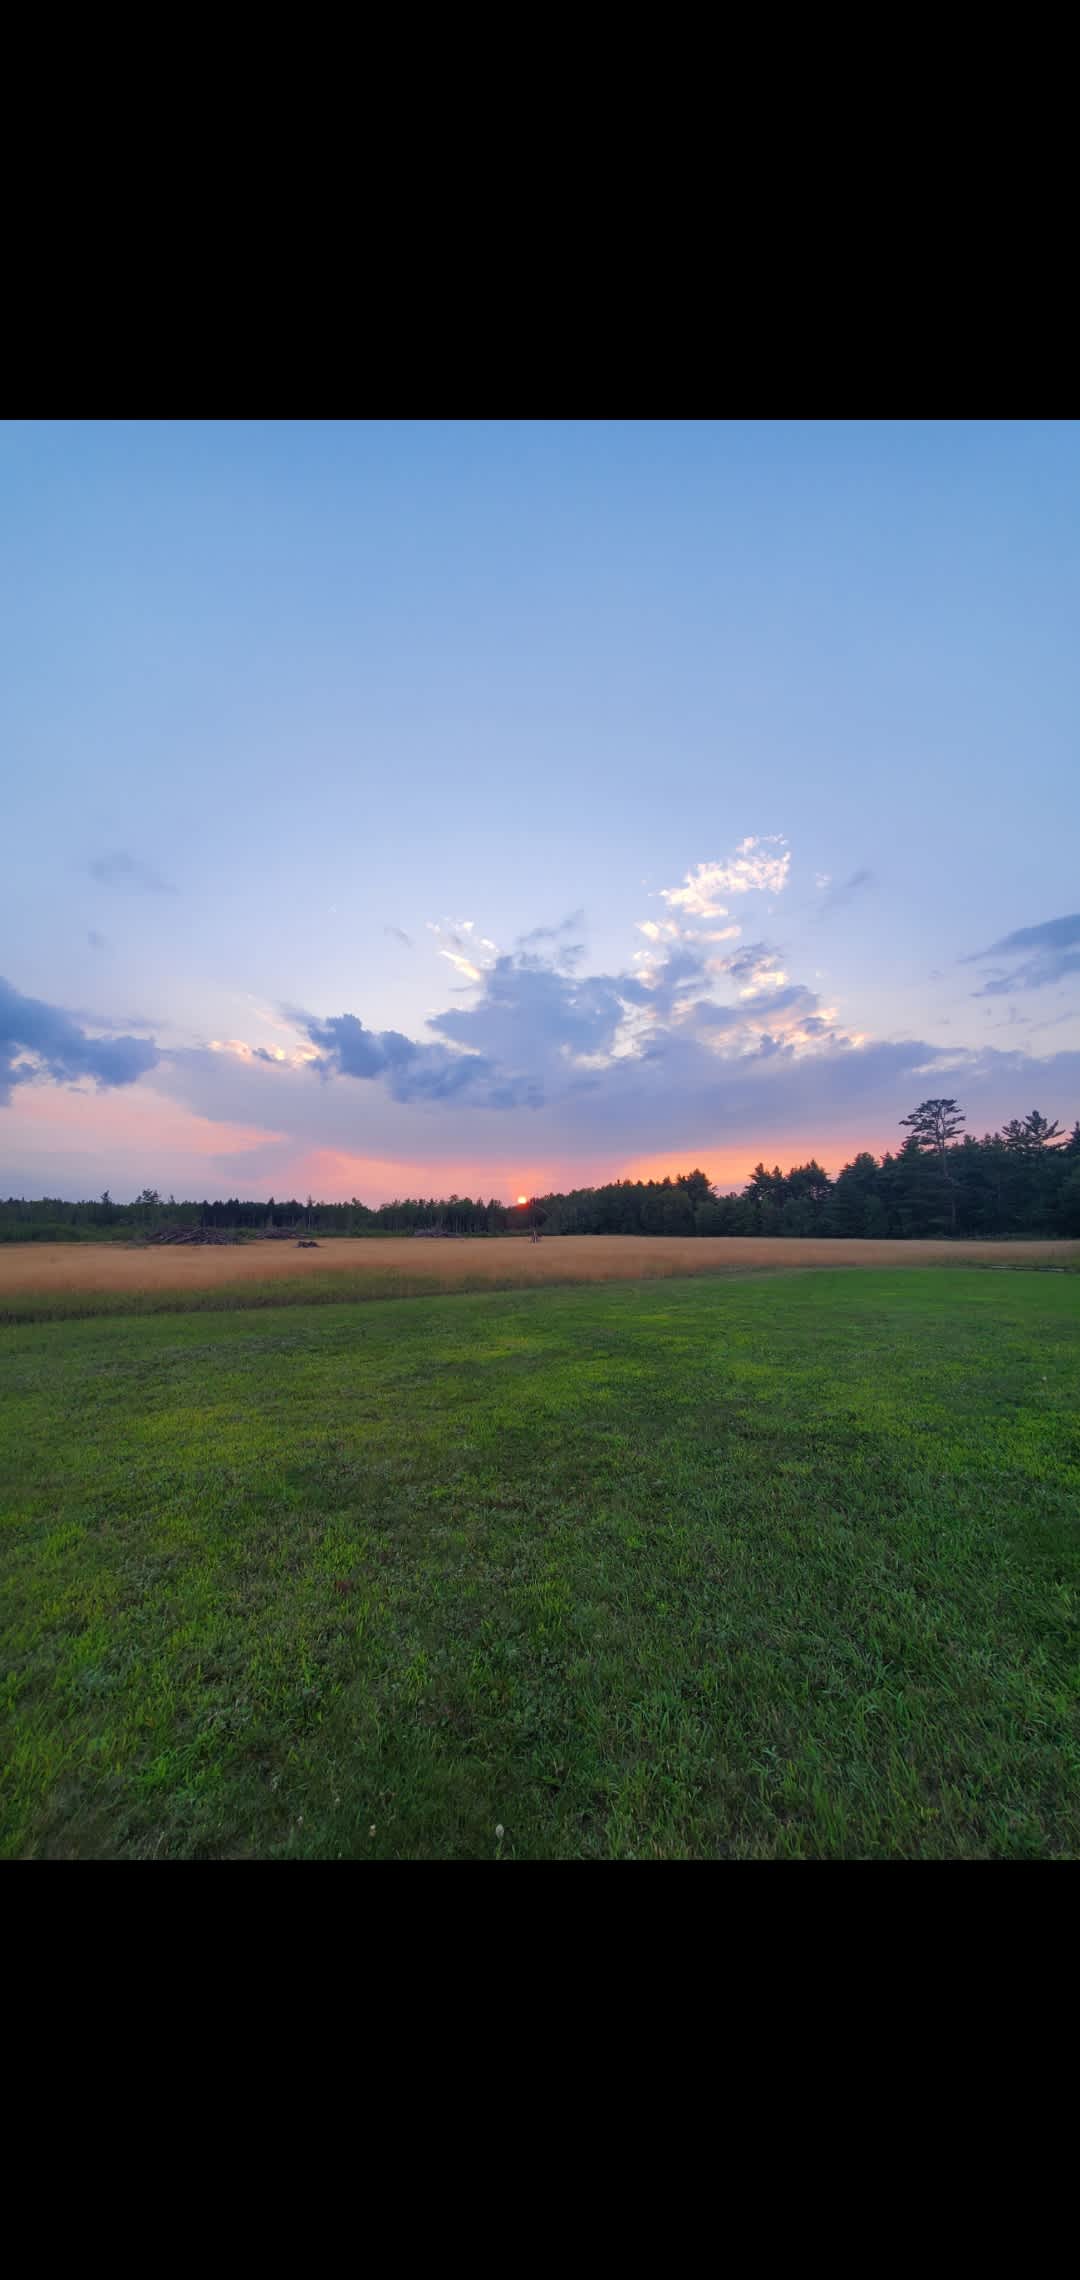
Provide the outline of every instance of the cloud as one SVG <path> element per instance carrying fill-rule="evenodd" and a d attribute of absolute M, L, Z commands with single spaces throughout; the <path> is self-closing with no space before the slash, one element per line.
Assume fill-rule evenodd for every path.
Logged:
<path fill-rule="evenodd" d="M 92 1036 L 65 1010 L 23 995 L 0 976 L 0 1105 L 10 1099 L 13 1087 L 44 1074 L 64 1083 L 90 1077 L 101 1089 L 129 1085 L 158 1065 L 160 1054 L 151 1041 L 130 1036 Z"/>
<path fill-rule="evenodd" d="M 477 936 L 474 920 L 428 922 L 428 928 L 436 937 L 439 954 L 470 982 L 479 982 L 490 964 L 491 956 L 496 955 L 496 945 L 486 937 Z"/>
<path fill-rule="evenodd" d="M 755 996 L 766 990 L 775 990 L 788 981 L 782 962 L 782 954 L 763 941 L 742 946 L 739 951 L 726 957 L 710 961 L 710 971 L 727 973 L 738 986 L 743 998 Z"/>
<path fill-rule="evenodd" d="M 460 1049 L 479 1054 L 515 1088 L 536 1094 L 544 1091 L 557 1069 L 562 1090 L 575 1061 L 611 1054 L 628 1008 L 645 1000 L 645 988 L 636 976 L 573 978 L 530 958 L 499 957 L 475 1007 L 452 1010 L 436 1017 L 429 1026 Z"/>
<path fill-rule="evenodd" d="M 857 894 L 875 884 L 874 875 L 868 868 L 858 868 L 843 882 L 834 882 L 828 874 L 817 874 L 816 883 L 823 896 L 817 915 L 819 921 L 832 912 L 844 907 L 852 901 Z"/>
<path fill-rule="evenodd" d="M 1035 949 L 1064 949 L 1080 942 L 1080 914 L 1073 914 L 1034 926 L 1018 929 L 991 945 L 987 951 L 975 954 L 975 958 Z"/>
<path fill-rule="evenodd" d="M 294 1010 L 293 1016 L 314 1054 L 310 1065 L 321 1078 L 355 1078 L 401 1106 L 453 1102 L 469 1112 L 556 1109 L 572 1118 L 583 1097 L 605 1088 L 622 1099 L 630 1116 L 635 1086 L 651 1092 L 672 1073 L 675 1115 L 679 1086 L 691 1082 L 703 1096 L 724 1082 L 724 1066 L 753 1058 L 810 1056 L 862 1042 L 837 1025 L 836 1014 L 812 989 L 790 980 L 775 948 L 760 940 L 722 958 L 707 956 L 706 945 L 676 928 L 672 940 L 665 927 L 625 972 L 579 976 L 559 963 L 558 928 L 536 930 L 522 942 L 555 941 L 554 954 L 546 959 L 531 947 L 496 955 L 476 975 L 476 1001 L 432 1016 L 427 1041 L 369 1028 L 351 1011 L 328 1018 Z M 459 922 L 455 939 L 489 944 Z M 714 995 L 720 985 L 737 995 L 725 1004 Z"/>
<path fill-rule="evenodd" d="M 411 950 L 413 946 L 413 941 L 409 934 L 396 925 L 388 924 L 383 927 L 383 932 L 394 938 L 405 947 Z"/>
<path fill-rule="evenodd" d="M 791 860 L 783 835 L 744 838 L 728 862 L 704 862 L 687 872 L 681 887 L 660 889 L 661 897 L 669 906 L 695 918 L 724 917 L 729 913 L 718 897 L 755 891 L 781 892 L 787 883 Z M 785 850 L 769 854 L 769 849 Z"/>
<path fill-rule="evenodd" d="M 699 865 L 681 889 L 666 890 L 664 915 L 638 922 L 638 947 L 616 971 L 582 972 L 581 913 L 524 933 L 504 952 L 470 920 L 440 920 L 429 928 L 440 956 L 455 968 L 440 1007 L 416 1036 L 368 1025 L 355 1007 L 328 1013 L 231 997 L 229 1027 L 248 1016 L 257 1045 L 235 1035 L 161 1052 L 150 1037 L 112 1035 L 100 1016 L 23 997 L 6 984 L 0 997 L 0 1076 L 6 1097 L 18 1086 L 9 1131 L 30 1105 L 104 1115 L 111 1102 L 25 1081 L 52 1078 L 60 1088 L 87 1079 L 111 1092 L 160 1067 L 139 1099 L 167 1096 L 222 1131 L 223 1166 L 263 1147 L 259 1133 L 273 1134 L 284 1164 L 320 1148 L 349 1163 L 475 1163 L 476 1173 L 509 1160 L 618 1167 L 656 1149 L 714 1144 L 719 1152 L 822 1144 L 843 1129 L 879 1148 L 894 1136 L 895 1119 L 935 1087 L 961 1092 L 970 1119 L 1014 1112 L 1009 1087 L 1037 1085 L 1054 1114 L 1073 1116 L 1076 1096 L 1064 1087 L 1080 1059 L 950 1049 L 915 1039 L 870 1040 L 842 1020 L 821 973 L 788 973 L 784 954 L 769 939 L 744 940 L 736 924 L 716 924 L 720 873 L 726 894 L 775 893 L 788 874 L 786 846 L 776 841 L 744 841 L 727 865 Z M 1038 960 L 1072 958 L 1080 949 L 1080 918 L 1007 936 L 979 956 L 1000 961 L 1008 985 Z M 116 1013 L 112 1028 L 143 1026 L 138 1016 Z M 853 894 L 867 881 L 856 872 L 836 892 Z"/>
<path fill-rule="evenodd" d="M 1080 971 L 1080 914 L 1072 914 L 1033 926 L 1017 929 L 983 950 L 966 957 L 961 963 L 975 963 L 994 958 L 1012 960 L 1012 971 L 1001 968 L 991 974 L 974 995 L 978 997 L 993 997 L 1050 986 Z"/>
<path fill-rule="evenodd" d="M 107 938 L 96 929 L 91 928 L 87 932 L 87 943 L 93 949 L 99 951 L 106 951 L 110 946 Z"/>
<path fill-rule="evenodd" d="M 688 1100 L 704 1114 L 724 1117 L 724 1101 L 755 1071 L 861 1051 L 866 1040 L 839 1024 L 836 1008 L 787 973 L 781 952 L 764 939 L 715 954 L 742 930 L 689 923 L 680 904 L 680 915 L 638 922 L 646 944 L 621 972 L 580 973 L 581 943 L 571 940 L 583 914 L 522 932 L 513 951 L 503 952 L 468 919 L 428 922 L 439 952 L 468 983 L 468 1004 L 452 1003 L 429 1018 L 423 1038 L 371 1027 L 352 1009 L 326 1016 L 295 1007 L 281 1009 L 296 1033 L 293 1049 L 268 1052 L 232 1041 L 215 1046 L 214 1053 L 259 1086 L 298 1100 L 297 1082 L 307 1086 L 308 1116 L 325 1142 L 416 1155 L 418 1144 L 405 1138 L 413 1117 L 439 1110 L 440 1126 L 460 1146 L 480 1110 L 505 1121 L 518 1113 L 559 1118 L 563 1132 L 601 1130 L 622 1118 L 622 1145 L 640 1147 L 663 1139 L 663 1116 L 677 1123 Z M 721 870 L 734 892 L 775 891 L 786 877 L 790 859 L 781 841 L 744 841 L 727 865 L 699 866 L 691 899 L 714 915 L 715 884 Z M 336 1104 L 345 1079 L 362 1088 L 361 1122 Z M 204 1102 L 207 1056 L 188 1055 L 183 1066 Z M 230 1080 L 231 1113 L 255 1113 Z M 277 1125 L 285 1121 L 276 1100 L 261 1111 Z M 317 1093 L 309 1089 L 312 1072 L 322 1081 Z"/>
<path fill-rule="evenodd" d="M 557 1020 L 542 1052 L 535 1042 L 528 1058 L 535 1077 L 531 1089 L 489 1072 L 477 1087 L 437 1096 L 396 1097 L 388 1082 L 312 1084 L 310 1072 L 196 1054 L 178 1058 L 171 1081 L 200 1116 L 291 1134 L 298 1149 L 332 1148 L 383 1161 L 472 1164 L 476 1180 L 517 1158 L 594 1166 L 598 1177 L 643 1152 L 686 1147 L 748 1150 L 747 1168 L 760 1153 L 812 1147 L 869 1145 L 878 1149 L 901 1137 L 897 1120 L 932 1089 L 959 1091 L 973 1130 L 1014 1112 L 1018 1086 L 1025 1097 L 1034 1080 L 1053 1114 L 1080 1095 L 1080 1054 L 1035 1064 L 1029 1056 L 984 1051 L 948 1056 L 922 1039 L 849 1042 L 795 985 L 760 1010 L 756 1031 L 744 1025 L 744 1009 L 712 1007 L 683 1032 L 677 1029 L 595 1069 L 560 1051 Z M 938 1068 L 950 1061 L 948 1085 Z"/>
<path fill-rule="evenodd" d="M 87 867 L 91 876 L 100 883 L 154 893 L 176 893 L 175 887 L 150 866 L 123 848 L 105 853 L 91 861 Z"/>
<path fill-rule="evenodd" d="M 318 1060 L 318 1054 L 312 1046 L 295 1048 L 290 1052 L 280 1047 L 269 1048 L 237 1039 L 211 1039 L 207 1049 L 212 1053 L 232 1056 L 245 1061 L 258 1061 L 273 1067 L 285 1065 L 304 1066 Z"/>
<path fill-rule="evenodd" d="M 367 1030 L 357 1017 L 347 1014 L 322 1023 L 309 1018 L 306 1025 L 308 1035 L 329 1063 L 343 1074 L 359 1078 L 370 1078 L 414 1056 L 418 1048 L 401 1033 L 392 1031 L 377 1033 Z"/>
<path fill-rule="evenodd" d="M 583 927 L 585 920 L 585 912 L 583 908 L 579 908 L 556 926 L 538 925 L 518 938 L 518 948 L 525 949 L 545 941 L 557 942 L 564 935 L 578 931 Z"/>
<path fill-rule="evenodd" d="M 552 944 L 551 960 L 562 971 L 573 972 L 585 954 L 585 942 L 565 939 L 584 927 L 585 909 L 579 908 L 556 926 L 536 926 L 518 938 L 516 948 L 523 963 L 534 964 L 543 963 L 539 945 Z"/>
<path fill-rule="evenodd" d="M 421 1044 L 394 1030 L 373 1032 L 351 1013 L 320 1020 L 312 1016 L 303 1017 L 306 1034 L 318 1052 L 309 1065 L 323 1079 L 334 1075 L 369 1081 L 384 1077 L 391 1097 L 400 1102 L 444 1100 L 471 1089 L 482 1104 L 491 1104 L 490 1066 L 481 1056 L 451 1050 L 443 1044 Z M 501 1095 L 506 1088 L 497 1084 L 496 1091 Z"/>
<path fill-rule="evenodd" d="M 899 1137 L 897 1119 L 934 1088 L 960 1092 L 972 1127 L 1014 1112 L 1014 1094 L 1036 1084 L 1054 1112 L 1071 1116 L 1080 1081 L 1080 1056 L 1034 1057 L 903 1039 L 871 1040 L 846 1025 L 817 989 L 786 973 L 771 943 L 756 940 L 717 959 L 703 942 L 680 933 L 649 942 L 624 971 L 571 975 L 557 966 L 557 928 L 550 930 L 556 953 L 544 960 L 534 944 L 492 957 L 464 1004 L 451 1002 L 418 1038 L 368 1027 L 356 1013 L 293 1013 L 295 1048 L 269 1055 L 245 1048 L 171 1055 L 169 1081 L 200 1115 L 273 1129 L 290 1147 L 339 1151 L 342 1161 L 472 1163 L 477 1181 L 510 1159 L 619 1168 L 646 1152 L 685 1145 L 768 1154 L 783 1148 L 885 1146 Z"/>

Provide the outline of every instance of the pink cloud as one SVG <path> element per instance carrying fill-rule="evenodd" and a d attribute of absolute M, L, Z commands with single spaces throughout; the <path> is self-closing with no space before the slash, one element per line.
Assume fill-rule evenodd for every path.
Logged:
<path fill-rule="evenodd" d="M 278 1133 L 244 1123 L 215 1122 L 183 1107 L 146 1084 L 120 1093 L 82 1090 L 49 1082 L 18 1086 L 0 1126 L 4 1162 L 0 1163 L 0 1188 L 5 1185 L 4 1164 L 20 1167 L 16 1176 L 24 1187 L 32 1169 L 33 1193 L 93 1194 L 106 1184 L 119 1197 L 146 1184 L 179 1194 L 222 1193 L 222 1179 L 215 1166 L 221 1159 L 270 1148 L 279 1141 Z"/>

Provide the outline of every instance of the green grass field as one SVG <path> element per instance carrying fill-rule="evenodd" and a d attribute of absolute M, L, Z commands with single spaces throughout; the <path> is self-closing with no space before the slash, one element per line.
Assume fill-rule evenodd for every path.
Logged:
<path fill-rule="evenodd" d="M 958 1268 L 616 1284 L 242 1312 L 109 1317 L 0 1330 L 2 1848 L 8 1856 L 600 1858 L 1078 1856 L 1080 1840 L 1077 1608 L 1080 1579 L 1080 1287 L 1074 1277 Z"/>

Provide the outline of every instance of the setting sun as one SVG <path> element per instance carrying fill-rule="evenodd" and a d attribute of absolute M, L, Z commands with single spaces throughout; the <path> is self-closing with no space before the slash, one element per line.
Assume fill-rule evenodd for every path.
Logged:
<path fill-rule="evenodd" d="M 527 1203 L 528 1199 L 526 1195 L 518 1195 L 517 1200 L 519 1205 Z"/>

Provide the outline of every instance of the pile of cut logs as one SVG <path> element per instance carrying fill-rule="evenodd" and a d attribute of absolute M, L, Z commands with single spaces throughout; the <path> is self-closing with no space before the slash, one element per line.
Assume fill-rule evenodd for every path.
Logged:
<path fill-rule="evenodd" d="M 160 1230 L 149 1234 L 146 1239 L 148 1243 L 157 1245 L 168 1244 L 220 1245 L 235 1244 L 241 1240 L 237 1231 L 207 1227 L 182 1226 Z"/>

